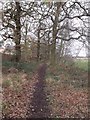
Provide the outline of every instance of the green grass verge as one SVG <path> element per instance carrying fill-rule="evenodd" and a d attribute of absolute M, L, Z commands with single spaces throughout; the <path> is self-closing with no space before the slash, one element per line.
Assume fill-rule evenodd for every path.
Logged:
<path fill-rule="evenodd" d="M 88 80 L 87 76 L 88 72 L 87 74 L 88 68 L 88 61 L 81 61 L 77 60 L 77 62 L 76 60 L 74 65 L 74 63 L 72 64 L 68 64 L 68 62 L 63 64 L 48 68 L 47 75 L 46 77 L 48 78 L 46 79 L 50 78 L 56 82 L 60 81 L 61 83 L 63 82 L 64 84 L 71 85 L 75 88 L 87 88 L 88 84 L 87 81 L 88 83 L 87 78 Z"/>
<path fill-rule="evenodd" d="M 75 62 L 75 66 L 81 69 L 81 70 L 88 71 L 89 70 L 90 72 L 90 68 L 89 65 L 90 61 L 86 60 L 76 60 Z"/>
<path fill-rule="evenodd" d="M 19 70 L 23 70 L 28 73 L 29 72 L 34 72 L 34 71 L 36 68 L 38 64 L 39 63 L 34 62 L 30 63 L 26 62 L 20 62 L 18 63 L 10 61 L 2 61 L 2 66 L 4 66 L 9 69 L 9 68 L 14 67 L 18 69 Z"/>

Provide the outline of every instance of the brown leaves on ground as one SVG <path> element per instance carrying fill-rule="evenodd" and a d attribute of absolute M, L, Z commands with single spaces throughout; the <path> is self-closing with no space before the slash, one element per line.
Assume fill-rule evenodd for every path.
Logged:
<path fill-rule="evenodd" d="M 3 114 L 4 118 L 5 116 L 13 118 L 25 118 L 27 113 L 28 103 L 29 105 L 32 97 L 33 97 L 33 93 L 34 89 L 33 87 L 36 81 L 36 80 L 35 76 L 36 77 L 35 75 L 31 80 L 30 78 L 26 73 L 22 72 L 17 72 L 19 73 L 9 73 L 9 74 L 5 76 L 5 74 L 2 76 L 4 76 L 3 79 Z M 6 83 L 5 83 L 6 81 L 10 83 L 8 86 Z M 4 85 L 5 84 L 7 85 Z"/>
<path fill-rule="evenodd" d="M 70 77 L 70 74 L 64 73 L 62 70 L 60 74 L 59 72 L 58 75 L 60 80 L 57 80 L 57 81 L 51 77 L 47 78 L 45 81 L 45 86 L 44 91 L 45 91 L 48 103 L 49 106 L 51 111 L 50 110 L 51 115 L 49 115 L 53 118 L 84 118 L 88 117 L 88 92 L 87 88 L 79 88 L 81 89 L 76 88 L 75 89 L 73 85 L 66 84 L 66 83 L 62 81 L 68 80 L 68 81 L 73 77 Z M 19 71 L 17 72 L 10 72 L 7 74 L 3 74 L 3 116 L 5 116 L 15 118 L 23 118 L 27 117 L 27 113 L 28 107 L 32 101 L 33 95 L 33 94 L 35 91 L 35 84 L 38 83 L 38 75 L 36 74 L 32 75 L 34 76 L 32 77 L 24 72 L 23 71 L 19 72 Z M 51 72 L 54 72 L 56 76 L 56 70 L 54 69 L 53 68 Z M 84 74 L 84 79 L 85 79 L 87 75 Z M 76 78 L 75 79 L 76 81 Z"/>
<path fill-rule="evenodd" d="M 49 68 L 48 71 L 50 72 L 50 76 L 46 79 L 47 87 L 46 91 L 49 93 L 48 97 L 49 101 L 52 111 L 52 118 L 56 117 L 65 118 L 87 118 L 88 116 L 88 73 L 84 71 L 82 71 L 78 69 L 73 66 L 66 66 L 62 64 L 62 65 L 53 67 L 55 68 Z M 59 67 L 63 65 L 63 67 Z"/>
<path fill-rule="evenodd" d="M 72 87 L 74 86 L 68 86 L 63 84 L 59 82 L 56 83 L 54 80 L 51 82 L 48 79 L 47 82 L 47 87 L 48 85 L 47 89 L 48 87 L 47 92 L 51 93 L 48 96 L 49 102 L 50 100 L 50 104 L 52 111 L 52 117 L 55 118 L 53 117 L 68 118 L 83 118 L 88 117 L 88 90 L 86 89 L 78 89 L 78 90 L 74 88 Z"/>

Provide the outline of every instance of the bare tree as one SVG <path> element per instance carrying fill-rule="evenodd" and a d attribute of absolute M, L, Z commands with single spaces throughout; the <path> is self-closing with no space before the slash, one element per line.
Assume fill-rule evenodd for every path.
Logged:
<path fill-rule="evenodd" d="M 16 25 L 16 29 L 14 31 L 14 35 L 16 36 L 14 36 L 16 47 L 15 45 L 16 53 L 16 62 L 19 62 L 21 58 L 21 48 L 20 44 L 21 38 L 21 26 L 20 19 L 21 15 L 20 17 L 21 13 L 21 7 L 19 2 L 15 2 L 16 6 L 16 12 L 14 16 L 15 23 Z"/>
<path fill-rule="evenodd" d="M 13 39 L 15 43 L 16 55 L 16 62 L 20 62 L 19 61 L 21 57 L 21 48 L 20 44 L 21 38 L 21 25 L 20 21 L 21 13 L 21 8 L 20 3 L 15 1 L 15 3 L 11 2 L 6 4 L 3 16 L 3 27 L 5 28 L 5 32 L 3 36 L 6 40 L 9 39 Z"/>
<path fill-rule="evenodd" d="M 58 52 L 61 57 L 64 54 L 65 48 L 69 40 L 70 42 L 77 41 L 84 42 L 85 44 L 85 39 L 87 36 L 85 30 L 87 30 L 84 25 L 86 21 L 85 22 L 85 17 L 89 17 L 90 15 L 88 11 L 85 7 L 83 3 L 76 1 L 59 2 L 43 3 L 45 2 L 18 2 L 14 1 L 16 2 L 8 2 L 5 7 L 4 9 L 3 22 L 3 27 L 5 32 L 2 38 L 11 39 L 15 42 L 16 55 L 16 59 L 17 63 L 20 59 L 21 57 L 21 43 L 24 39 L 26 43 L 26 38 L 30 31 L 32 31 L 35 36 L 37 36 L 37 42 L 36 40 L 37 46 L 37 60 L 40 60 L 40 56 L 42 59 L 45 55 L 49 59 L 52 65 L 56 63 L 57 53 Z M 68 20 L 69 20 L 71 24 L 67 27 L 67 25 L 63 23 Z M 27 28 L 25 20 L 27 17 L 28 18 L 27 20 L 28 28 Z M 68 37 L 66 36 L 68 30 L 70 34 Z M 75 26 L 75 19 L 78 22 Z M 81 26 L 78 26 L 78 25 L 80 21 Z M 45 45 L 44 46 L 44 47 L 41 46 Z M 41 55 L 42 53 L 42 57 Z"/>

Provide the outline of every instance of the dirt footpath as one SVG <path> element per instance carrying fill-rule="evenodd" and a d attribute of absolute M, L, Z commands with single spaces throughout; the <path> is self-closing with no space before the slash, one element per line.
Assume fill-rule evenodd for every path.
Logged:
<path fill-rule="evenodd" d="M 34 90 L 32 101 L 29 107 L 28 116 L 30 118 L 45 118 L 50 117 L 50 111 L 47 100 L 46 94 L 44 90 L 46 83 L 45 85 L 45 80 L 46 68 L 46 64 L 41 64 L 43 65 L 40 65 L 37 71 L 38 76 L 37 79 L 38 79 L 34 87 L 35 91 Z"/>

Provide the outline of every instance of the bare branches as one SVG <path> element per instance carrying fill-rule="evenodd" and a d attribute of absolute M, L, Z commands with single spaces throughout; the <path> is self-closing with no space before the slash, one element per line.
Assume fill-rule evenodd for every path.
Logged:
<path fill-rule="evenodd" d="M 88 12 L 88 8 L 85 7 L 81 2 L 75 1 L 68 1 L 63 3 L 57 2 L 49 3 L 45 3 L 39 2 L 41 3 L 35 2 L 27 2 L 25 1 L 21 2 L 14 2 L 8 3 L 4 9 L 3 20 L 3 28 L 8 29 L 9 32 L 11 28 L 13 32 L 12 34 L 7 33 L 6 37 L 12 39 L 15 43 L 15 38 L 13 33 L 14 33 L 18 34 L 21 40 L 19 41 L 25 40 L 25 37 L 29 39 L 29 37 L 28 37 L 30 32 L 33 32 L 35 36 L 39 39 L 39 43 L 38 44 L 44 43 L 49 45 L 50 44 L 51 48 L 52 46 L 54 47 L 49 50 L 52 50 L 52 54 L 53 52 L 53 48 L 55 49 L 56 49 L 57 41 L 57 40 L 59 41 L 58 44 L 60 44 L 61 40 L 66 41 L 82 40 L 83 36 L 85 39 L 87 36 L 87 28 L 88 30 L 87 23 L 88 25 L 86 18 L 90 17 L 90 13 Z M 27 35 L 25 35 L 26 25 L 27 23 Z M 69 21 L 68 25 L 67 27 L 67 21 Z M 18 30 L 20 32 L 14 32 Z M 67 38 L 68 31 L 69 33 L 68 37 Z M 59 49 L 58 47 L 57 50 Z M 55 54 L 55 51 L 54 52 Z"/>

